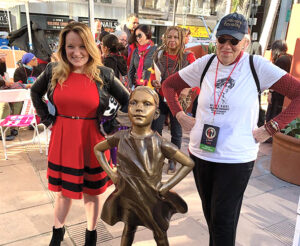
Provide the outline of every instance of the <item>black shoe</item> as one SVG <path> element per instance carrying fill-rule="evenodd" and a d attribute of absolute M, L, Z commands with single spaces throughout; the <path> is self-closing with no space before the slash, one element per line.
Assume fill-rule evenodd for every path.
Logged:
<path fill-rule="evenodd" d="M 13 136 L 17 136 L 18 134 L 18 130 L 16 129 L 11 129 L 11 135 Z"/>
<path fill-rule="evenodd" d="M 11 141 L 15 139 L 15 136 L 13 135 L 10 135 L 6 136 L 5 140 L 7 141 Z M 2 136 L 0 136 L 0 140 L 2 141 Z"/>
<path fill-rule="evenodd" d="M 63 241 L 65 232 L 65 228 L 64 227 L 60 228 L 58 228 L 56 229 L 53 225 L 53 232 L 50 244 L 48 245 L 51 246 L 59 246 L 61 245 L 61 241 Z"/>
<path fill-rule="evenodd" d="M 85 238 L 85 242 L 84 246 L 96 246 L 97 238 L 97 232 L 96 230 L 90 231 L 86 229 Z"/>

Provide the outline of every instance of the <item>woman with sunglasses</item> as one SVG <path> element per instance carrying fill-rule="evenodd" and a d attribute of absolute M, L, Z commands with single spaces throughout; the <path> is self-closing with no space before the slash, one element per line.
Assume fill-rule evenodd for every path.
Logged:
<path fill-rule="evenodd" d="M 287 124 L 300 114 L 300 81 L 274 65 L 260 56 L 252 56 L 253 60 L 248 54 L 243 52 L 247 45 L 245 36 L 248 32 L 247 20 L 241 14 L 233 13 L 223 17 L 217 30 L 217 41 L 216 58 L 211 54 L 202 57 L 165 80 L 162 86 L 163 92 L 171 111 L 184 129 L 191 130 L 189 148 L 190 155 L 195 162 L 194 177 L 197 189 L 202 201 L 202 207 L 208 227 L 210 236 L 209 246 L 231 246 L 235 245 L 236 230 L 244 192 L 247 186 L 259 148 L 259 144 L 278 132 Z M 261 127 L 257 127 L 259 111 L 258 88 L 262 90 L 270 88 L 286 96 L 291 99 L 291 103 L 284 111 Z M 200 77 L 206 69 L 202 82 L 195 119 L 184 113 L 178 101 L 178 95 L 183 88 L 200 86 Z M 250 68 L 253 61 L 254 69 Z"/>
<path fill-rule="evenodd" d="M 157 91 L 159 95 L 159 105 L 160 115 L 157 119 L 153 121 L 152 125 L 152 129 L 157 131 L 161 136 L 165 120 L 168 115 L 170 116 L 170 120 L 171 142 L 176 145 L 179 149 L 181 148 L 182 136 L 182 130 L 180 125 L 176 118 L 172 115 L 168 106 L 165 100 L 161 89 L 161 85 L 166 78 L 173 74 L 177 72 L 181 69 L 187 66 L 196 60 L 194 54 L 189 51 L 185 51 L 185 47 L 186 31 L 180 27 L 172 26 L 165 31 L 162 39 L 163 43 L 156 51 L 153 57 L 153 61 L 155 65 L 159 70 L 161 74 L 161 78 L 156 78 L 155 75 L 151 76 L 152 86 L 154 86 Z M 169 160 L 167 172 L 169 174 L 174 174 L 176 170 L 176 164 L 173 160 Z"/>
<path fill-rule="evenodd" d="M 133 43 L 133 39 L 137 44 L 137 48 L 133 52 L 128 73 L 129 84 L 129 88 L 133 88 L 137 86 L 147 85 L 151 73 L 148 69 L 152 66 L 152 58 L 155 51 L 157 47 L 156 47 L 151 39 L 151 35 L 152 37 L 150 26 L 144 25 L 139 25 L 134 31 L 130 38 L 129 43 Z"/>

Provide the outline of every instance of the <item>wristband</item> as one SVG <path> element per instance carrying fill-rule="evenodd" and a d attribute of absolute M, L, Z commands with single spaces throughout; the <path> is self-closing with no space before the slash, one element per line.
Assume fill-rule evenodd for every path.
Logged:
<path fill-rule="evenodd" d="M 279 126 L 277 122 L 273 120 L 268 121 L 270 122 L 265 123 L 264 128 L 265 126 L 266 131 L 272 136 L 276 133 L 280 131 L 280 130 Z"/>

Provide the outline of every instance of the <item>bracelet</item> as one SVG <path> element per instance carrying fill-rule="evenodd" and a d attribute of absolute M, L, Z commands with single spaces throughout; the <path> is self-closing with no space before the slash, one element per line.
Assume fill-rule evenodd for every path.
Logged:
<path fill-rule="evenodd" d="M 272 136 L 276 133 L 280 131 L 279 125 L 276 121 L 272 120 L 268 121 L 270 122 L 265 123 L 264 128 L 265 126 L 266 131 Z"/>

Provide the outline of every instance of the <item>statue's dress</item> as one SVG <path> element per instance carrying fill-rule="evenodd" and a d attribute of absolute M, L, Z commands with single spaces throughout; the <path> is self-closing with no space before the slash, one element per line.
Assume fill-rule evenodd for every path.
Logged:
<path fill-rule="evenodd" d="M 110 225 L 113 225 L 119 221 L 137 226 L 142 225 L 154 231 L 167 231 L 171 217 L 175 212 L 184 213 L 187 211 L 187 205 L 183 199 L 176 193 L 170 191 L 162 198 L 156 188 L 161 181 L 162 175 L 162 171 L 165 158 L 172 159 L 178 149 L 176 146 L 162 138 L 159 134 L 155 133 L 149 136 L 141 138 L 132 135 L 129 129 L 117 132 L 113 135 L 108 137 L 107 140 L 110 146 L 118 146 L 118 169 L 119 181 L 117 182 L 115 191 L 107 198 L 103 207 L 101 218 Z"/>

